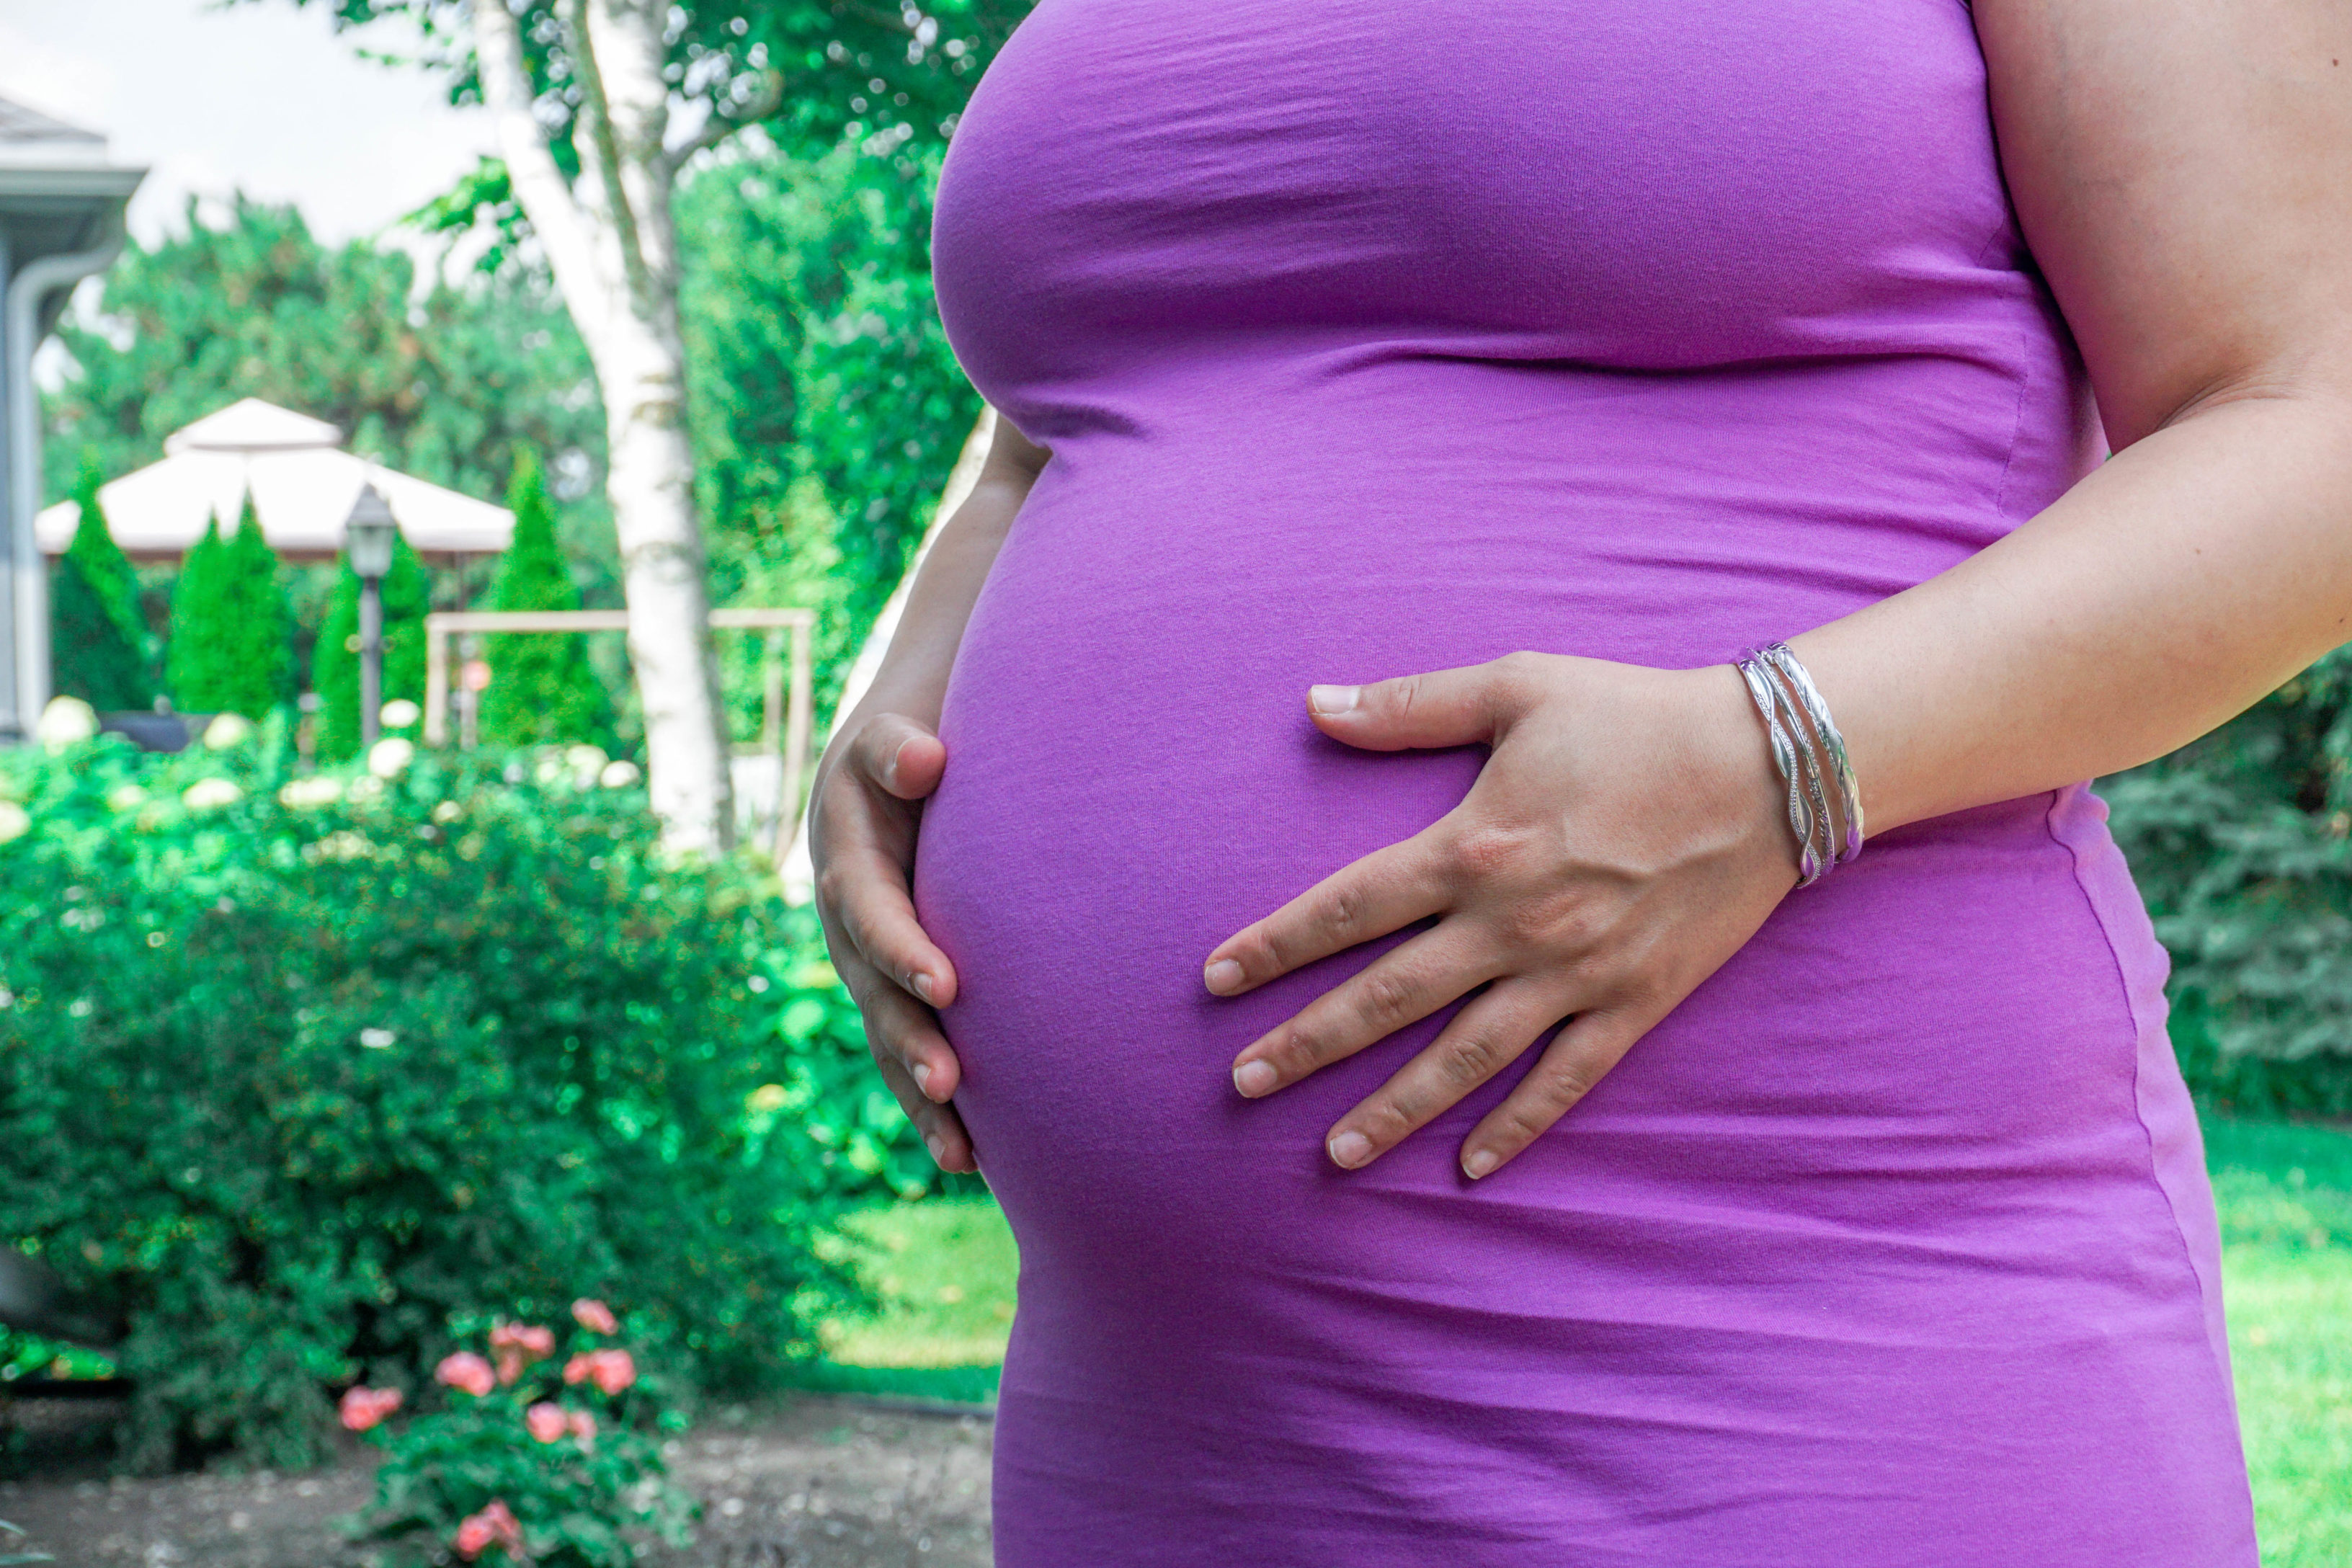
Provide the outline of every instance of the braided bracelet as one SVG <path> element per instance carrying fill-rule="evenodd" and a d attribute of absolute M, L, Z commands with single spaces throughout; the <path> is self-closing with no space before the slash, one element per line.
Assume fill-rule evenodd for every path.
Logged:
<path fill-rule="evenodd" d="M 1799 850 L 1800 887 L 1809 886 L 1829 870 L 1852 860 L 1859 852 L 1864 834 L 1859 788 L 1844 742 L 1811 677 L 1785 642 L 1744 652 L 1735 663 L 1765 724 L 1775 764 L 1788 788 L 1790 825 Z M 1840 843 L 1824 782 L 1834 779 L 1845 831 Z"/>

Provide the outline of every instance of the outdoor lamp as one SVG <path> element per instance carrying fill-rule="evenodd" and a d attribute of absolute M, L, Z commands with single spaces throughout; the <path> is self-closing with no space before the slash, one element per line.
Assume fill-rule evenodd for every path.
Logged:
<path fill-rule="evenodd" d="M 361 647 L 360 710 L 362 748 L 372 747 L 380 737 L 382 696 L 383 630 L 381 585 L 391 566 L 397 530 L 390 506 L 373 485 L 363 485 L 345 524 L 345 547 L 350 563 L 361 584 L 359 624 Z"/>

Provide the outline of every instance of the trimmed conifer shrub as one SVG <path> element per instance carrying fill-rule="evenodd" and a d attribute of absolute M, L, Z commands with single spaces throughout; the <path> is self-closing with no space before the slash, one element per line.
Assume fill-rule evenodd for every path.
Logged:
<path fill-rule="evenodd" d="M 134 569 L 110 536 L 98 493 L 101 476 L 87 455 L 75 492 L 80 514 L 74 537 L 51 579 L 53 685 L 58 693 L 80 698 L 100 710 L 142 709 L 152 705 L 156 691 L 150 667 L 149 635 L 139 605 L 139 588 Z"/>
<path fill-rule="evenodd" d="M 173 595 L 166 673 L 174 706 L 186 712 L 234 711 L 257 720 L 292 697 L 293 668 L 290 611 L 274 552 L 266 543 L 249 495 L 236 533 L 223 540 L 216 517 L 186 558 Z"/>
<path fill-rule="evenodd" d="M 320 699 L 316 755 L 332 762 L 356 755 L 361 739 L 359 613 L 360 580 L 344 561 L 312 657 L 311 687 Z M 425 570 L 404 537 L 396 537 L 392 564 L 382 584 L 383 617 L 383 702 L 404 698 L 421 706 L 425 696 L 426 655 L 424 620 L 430 607 L 431 588 Z M 383 732 L 413 736 L 417 725 Z"/>
<path fill-rule="evenodd" d="M 501 634 L 488 639 L 491 682 L 484 696 L 480 730 L 486 740 L 513 744 L 610 741 L 613 721 L 609 699 L 594 674 L 583 637 L 572 633 Z M 519 450 L 509 500 L 516 520 L 512 542 L 502 558 L 489 607 L 502 612 L 579 609 L 581 597 L 556 541 L 553 512 L 534 456 Z"/>

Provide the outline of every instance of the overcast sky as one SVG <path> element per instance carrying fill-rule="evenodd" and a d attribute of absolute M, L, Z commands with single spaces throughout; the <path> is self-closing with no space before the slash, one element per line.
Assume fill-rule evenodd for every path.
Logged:
<path fill-rule="evenodd" d="M 250 0 L 226 7 L 213 0 L 0 0 L 0 96 L 110 137 L 114 158 L 152 169 L 130 210 L 133 234 L 151 244 L 165 228 L 177 228 L 188 194 L 217 197 L 239 187 L 253 196 L 297 203 L 319 237 L 332 243 L 374 232 L 441 191 L 493 145 L 483 111 L 450 109 L 436 77 L 422 68 L 387 67 L 356 58 L 352 36 L 335 36 L 321 4 L 298 9 L 290 0 Z M 404 38 L 362 35 L 374 47 L 397 49 Z"/>

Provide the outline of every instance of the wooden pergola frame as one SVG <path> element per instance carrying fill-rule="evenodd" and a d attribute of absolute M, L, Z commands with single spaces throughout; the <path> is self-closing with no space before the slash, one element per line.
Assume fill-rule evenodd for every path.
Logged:
<path fill-rule="evenodd" d="M 813 728 L 812 636 L 816 615 L 807 608 L 722 608 L 711 610 L 708 622 L 713 630 L 758 630 L 767 634 L 761 752 L 780 754 L 781 774 L 774 839 L 778 853 L 789 842 L 800 808 L 800 791 L 808 770 Z M 427 664 L 423 739 L 427 746 L 449 744 L 450 637 L 468 633 L 578 633 L 628 630 L 630 615 L 625 609 L 526 612 L 432 612 L 425 616 Z M 788 690 L 782 644 L 787 633 L 790 639 Z"/>

